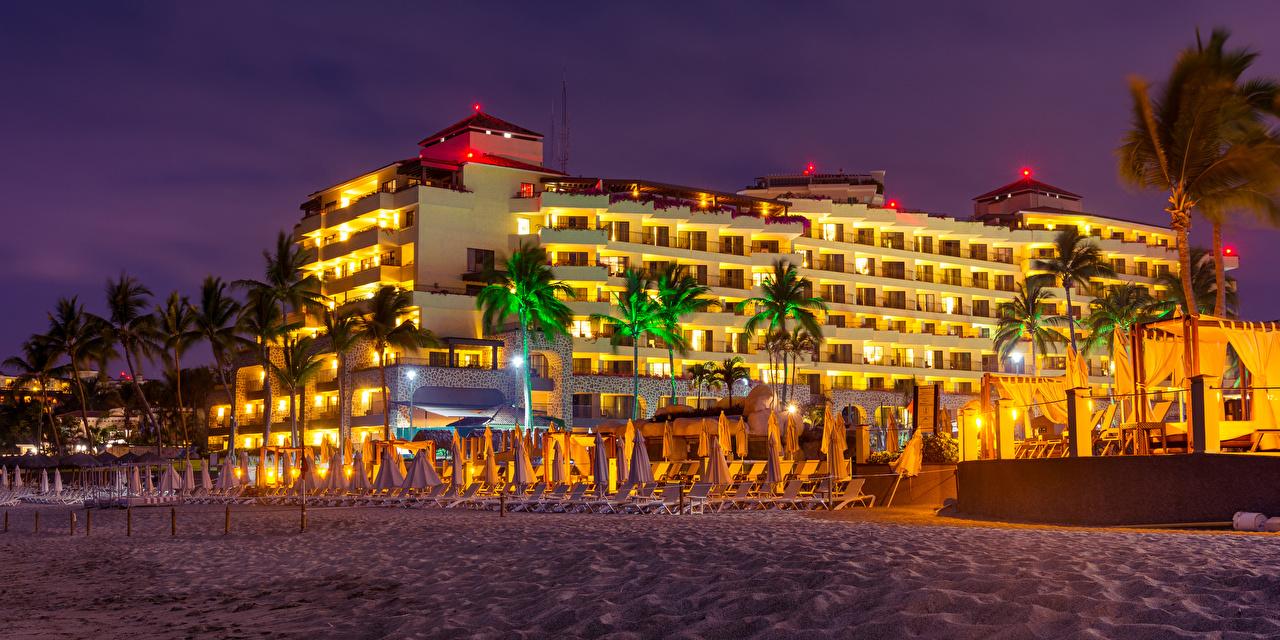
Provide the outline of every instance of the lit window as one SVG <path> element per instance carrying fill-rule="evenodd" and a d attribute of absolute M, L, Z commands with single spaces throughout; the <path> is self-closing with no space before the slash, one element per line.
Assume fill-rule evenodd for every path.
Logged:
<path fill-rule="evenodd" d="M 525 218 L 517 218 L 517 235 L 529 235 L 531 232 L 531 223 L 529 219 Z"/>
<path fill-rule="evenodd" d="M 863 258 L 855 258 L 855 269 L 857 273 L 862 274 L 867 274 L 869 270 L 869 263 L 867 258 Z"/>
<path fill-rule="evenodd" d="M 571 322 L 570 333 L 573 337 L 587 338 L 591 338 L 593 334 L 592 328 L 590 320 L 575 320 Z"/>
<path fill-rule="evenodd" d="M 838 239 L 838 224 L 824 223 L 822 230 L 822 239 L 833 241 Z"/>
<path fill-rule="evenodd" d="M 879 364 L 883 358 L 883 346 L 863 346 L 863 357 L 865 362 L 869 364 Z"/>
<path fill-rule="evenodd" d="M 671 370 L 668 362 L 654 362 L 649 364 L 649 374 L 655 376 L 669 376 Z"/>

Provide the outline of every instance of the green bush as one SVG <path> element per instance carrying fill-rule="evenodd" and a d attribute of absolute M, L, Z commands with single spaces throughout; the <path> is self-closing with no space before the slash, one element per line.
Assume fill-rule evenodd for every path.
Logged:
<path fill-rule="evenodd" d="M 958 440 L 948 434 L 922 434 L 923 452 L 923 462 L 927 464 L 956 464 L 959 459 L 959 451 Z"/>
<path fill-rule="evenodd" d="M 880 451 L 869 453 L 867 460 L 867 464 L 888 464 L 894 461 L 900 456 L 900 452 Z"/>

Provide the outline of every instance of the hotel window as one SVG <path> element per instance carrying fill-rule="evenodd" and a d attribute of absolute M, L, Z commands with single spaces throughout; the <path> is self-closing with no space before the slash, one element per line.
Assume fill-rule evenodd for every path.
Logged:
<path fill-rule="evenodd" d="M 995 289 L 1002 291 L 1013 291 L 1014 287 L 1014 276 L 1010 274 L 1005 275 L 997 275 L 995 278 Z"/>
<path fill-rule="evenodd" d="M 863 347 L 863 361 L 867 364 L 878 364 L 882 362 L 883 358 L 883 346 L 873 346 L 869 345 Z"/>
<path fill-rule="evenodd" d="M 570 335 L 574 337 L 585 338 L 592 338 L 594 334 L 592 324 L 590 320 L 573 320 L 570 326 Z"/>
<path fill-rule="evenodd" d="M 978 260 L 987 260 L 987 245 L 979 245 L 975 244 L 970 246 L 970 258 Z"/>
<path fill-rule="evenodd" d="M 398 182 L 394 179 L 383 182 L 381 185 L 380 190 L 384 192 L 393 193 L 396 191 L 397 183 Z"/>
<path fill-rule="evenodd" d="M 535 185 L 532 183 L 520 183 L 519 193 L 521 198 L 533 198 L 535 191 Z"/>
<path fill-rule="evenodd" d="M 555 253 L 555 266 L 586 266 L 588 263 L 588 252 L 562 252 Z"/>
<path fill-rule="evenodd" d="M 688 332 L 688 339 L 689 347 L 694 351 L 703 351 L 712 350 L 713 334 L 712 330 L 693 330 Z"/>
<path fill-rule="evenodd" d="M 856 231 L 856 241 L 858 244 L 869 245 L 874 245 L 874 229 L 870 228 L 858 228 Z"/>
<path fill-rule="evenodd" d="M 842 225 L 830 223 L 824 223 L 822 226 L 822 239 L 830 241 L 838 241 L 842 240 Z"/>
<path fill-rule="evenodd" d="M 993 249 L 993 257 L 994 261 L 1009 264 L 1013 263 L 1013 251 L 1011 247 L 997 247 Z"/>
<path fill-rule="evenodd" d="M 495 256 L 495 252 L 492 250 L 472 248 L 467 248 L 467 273 L 482 273 L 493 268 Z"/>
<path fill-rule="evenodd" d="M 856 304 L 863 306 L 876 306 L 876 291 L 872 288 L 858 288 L 856 291 Z"/>
<path fill-rule="evenodd" d="M 629 264 L 629 258 L 625 256 L 601 256 L 599 259 L 600 263 L 607 268 L 609 275 L 614 276 L 622 276 Z"/>
<path fill-rule="evenodd" d="M 753 286 L 758 287 L 762 286 L 765 278 L 771 277 L 770 274 L 761 272 L 756 272 L 752 274 L 752 278 Z"/>
<path fill-rule="evenodd" d="M 884 379 L 880 377 L 871 377 L 867 379 L 867 390 L 884 390 Z"/>
<path fill-rule="evenodd" d="M 653 376 L 668 377 L 670 376 L 670 364 L 667 362 L 651 362 L 649 365 L 649 375 Z"/>
<path fill-rule="evenodd" d="M 960 241 L 956 240 L 942 240 L 940 243 L 940 253 L 947 256 L 958 257 L 961 255 Z"/>
<path fill-rule="evenodd" d="M 906 291 L 886 291 L 884 295 L 884 306 L 889 308 L 900 309 L 906 309 Z"/>
<path fill-rule="evenodd" d="M 874 271 L 874 260 L 863 257 L 859 257 L 854 259 L 854 265 L 856 273 L 864 275 L 870 274 L 873 269 Z"/>
<path fill-rule="evenodd" d="M 590 358 L 573 358 L 573 373 L 576 375 L 590 375 L 592 372 L 592 362 Z"/>
<path fill-rule="evenodd" d="M 531 232 L 531 221 L 526 218 L 517 218 L 517 235 L 529 235 Z"/>
<path fill-rule="evenodd" d="M 934 238 L 927 236 L 925 236 L 918 239 L 917 243 L 918 251 L 932 254 L 934 251 L 933 244 Z"/>
<path fill-rule="evenodd" d="M 607 229 L 610 241 L 625 242 L 631 241 L 630 232 L 630 223 L 627 221 L 613 221 L 604 223 L 606 229 Z"/>
<path fill-rule="evenodd" d="M 885 248 L 891 248 L 901 250 L 905 247 L 904 234 L 901 232 L 884 232 L 881 237 L 881 246 Z"/>

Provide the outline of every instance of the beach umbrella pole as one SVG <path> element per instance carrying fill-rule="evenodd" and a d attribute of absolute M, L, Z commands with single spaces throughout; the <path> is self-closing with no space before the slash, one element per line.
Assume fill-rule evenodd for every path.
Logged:
<path fill-rule="evenodd" d="M 903 473 L 899 473 L 892 488 L 891 493 L 885 505 L 886 509 L 892 505 L 893 499 L 896 494 L 896 491 L 901 481 Z"/>

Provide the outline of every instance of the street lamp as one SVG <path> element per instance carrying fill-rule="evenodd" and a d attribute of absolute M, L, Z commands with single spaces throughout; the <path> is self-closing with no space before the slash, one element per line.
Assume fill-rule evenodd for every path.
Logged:
<path fill-rule="evenodd" d="M 508 361 L 512 367 L 519 368 L 523 367 L 524 363 L 524 359 L 522 355 L 515 355 Z"/>

